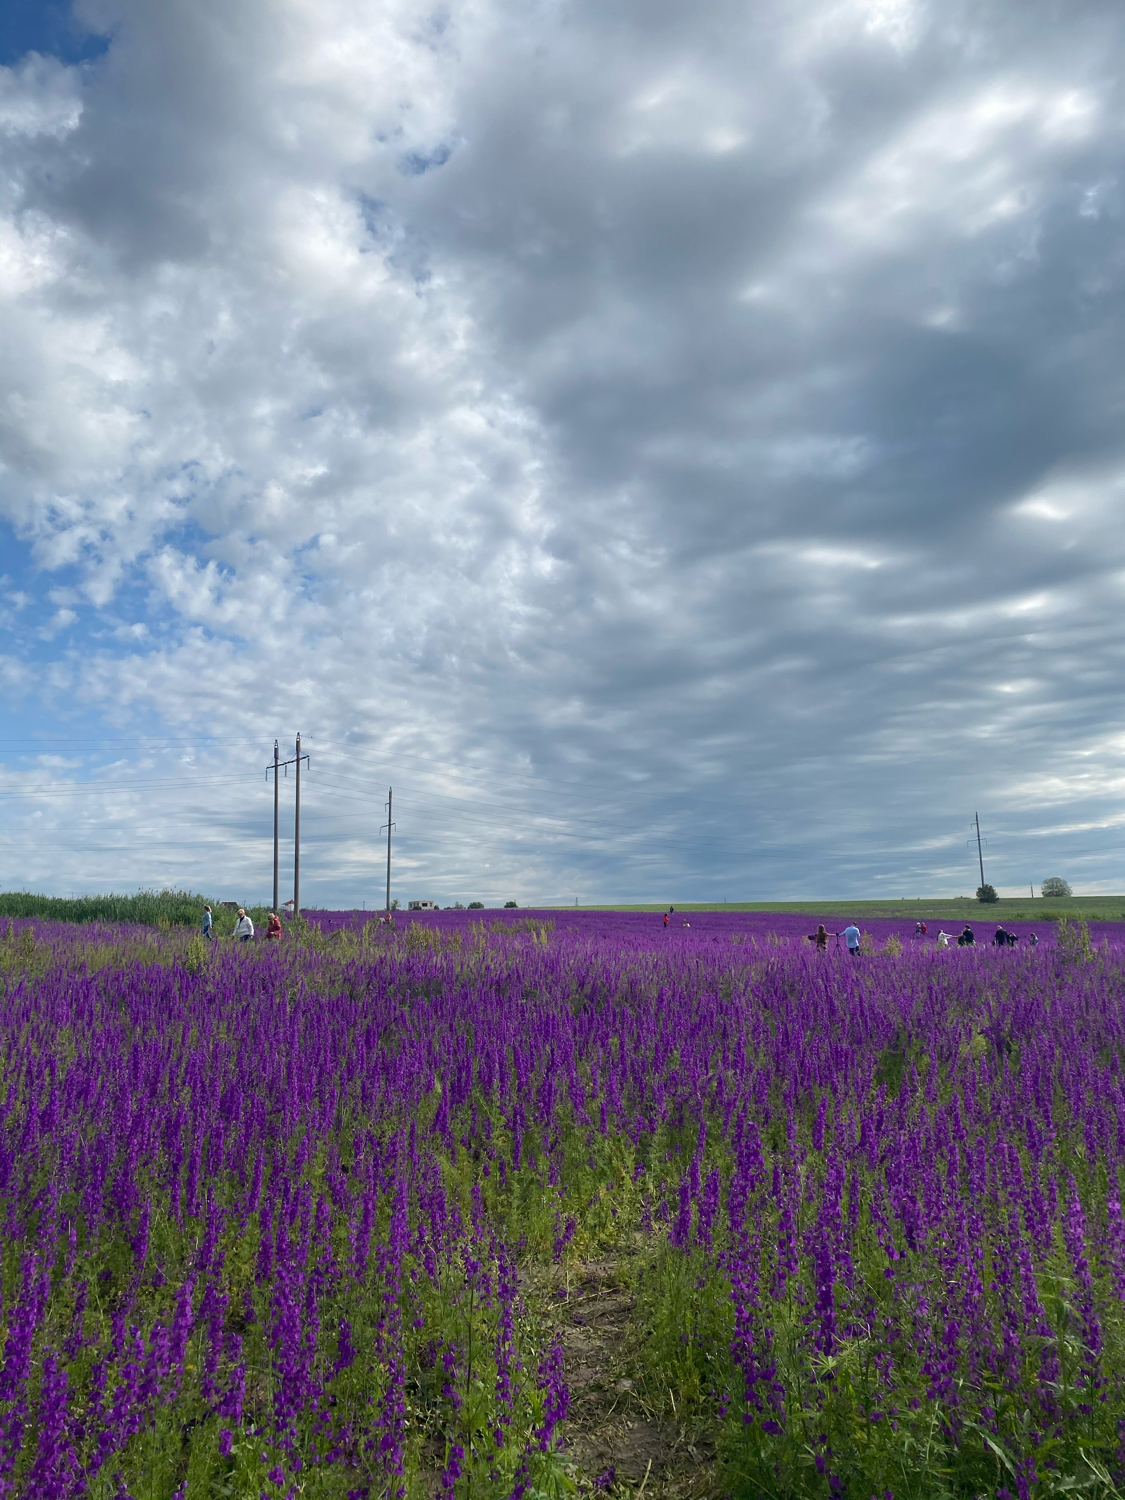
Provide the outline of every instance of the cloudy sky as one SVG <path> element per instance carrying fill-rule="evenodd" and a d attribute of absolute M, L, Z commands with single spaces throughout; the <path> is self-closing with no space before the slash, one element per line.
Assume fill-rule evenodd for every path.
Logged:
<path fill-rule="evenodd" d="M 970 823 L 980 810 L 988 878 L 1007 894 L 1061 873 L 1081 892 L 1125 890 L 1125 343 L 1123 203 L 1125 15 L 1116 1 L 1048 0 L 452 0 L 80 0 L 11 2 L 0 73 L 2 389 L 2 884 L 58 893 L 172 884 L 245 899 L 269 895 L 273 801 L 265 761 L 300 730 L 312 761 L 302 787 L 302 898 L 323 906 L 380 900 L 386 789 L 395 786 L 396 895 L 466 901 L 706 900 L 970 893 L 979 881 Z M 293 778 L 282 781 L 283 868 L 291 861 Z"/>

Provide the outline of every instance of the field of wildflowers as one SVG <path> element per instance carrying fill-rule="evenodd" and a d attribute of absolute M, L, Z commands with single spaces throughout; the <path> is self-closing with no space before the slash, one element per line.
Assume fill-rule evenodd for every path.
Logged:
<path fill-rule="evenodd" d="M 1119 1196 L 1125 1155 L 1125 925 L 1039 927 L 1040 946 L 939 952 L 904 923 L 876 923 L 860 958 L 811 950 L 809 917 L 693 913 L 689 920 L 607 913 L 445 912 L 382 929 L 355 913 L 321 914 L 276 945 L 213 943 L 187 932 L 14 921 L 0 937 L 0 1216 L 0 1495 L 36 1497 L 513 1497 L 638 1491 L 625 1466 L 591 1467 L 572 1391 L 586 1267 L 621 1265 L 628 1312 L 602 1395 L 596 1370 L 581 1374 L 595 1405 L 638 1411 L 671 1439 L 647 1472 L 647 1491 L 784 1497 L 1111 1496 L 1125 1492 L 1125 1228 Z M 692 1465 L 676 1467 L 674 1434 L 690 1434 Z"/>

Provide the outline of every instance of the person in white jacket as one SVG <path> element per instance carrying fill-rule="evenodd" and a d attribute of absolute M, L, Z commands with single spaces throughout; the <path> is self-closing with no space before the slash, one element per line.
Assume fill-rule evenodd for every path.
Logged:
<path fill-rule="evenodd" d="M 252 920 L 243 909 L 239 907 L 237 920 L 233 936 L 244 942 L 252 941 L 254 935 L 254 926 Z"/>

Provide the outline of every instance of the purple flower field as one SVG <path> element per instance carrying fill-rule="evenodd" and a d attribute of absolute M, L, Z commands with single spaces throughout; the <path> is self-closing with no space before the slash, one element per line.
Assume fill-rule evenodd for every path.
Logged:
<path fill-rule="evenodd" d="M 437 913 L 382 929 L 360 913 L 318 913 L 276 945 L 213 943 L 179 932 L 14 921 L 0 943 L 0 1031 L 5 1087 L 0 1108 L 0 1494 L 33 1497 L 491 1497 L 636 1492 L 611 1469 L 587 1474 L 577 1460 L 563 1343 L 567 1290 L 593 1259 L 639 1265 L 623 1359 L 653 1418 L 705 1436 L 699 1492 L 748 1497 L 1116 1496 L 1125 1486 L 1125 1223 L 1119 1198 L 1125 1154 L 1125 924 L 1038 929 L 1039 947 L 990 948 L 994 922 L 975 921 L 978 949 L 939 951 L 907 922 L 872 922 L 867 952 L 812 951 L 815 918 L 741 913 L 659 915 L 495 911 Z"/>

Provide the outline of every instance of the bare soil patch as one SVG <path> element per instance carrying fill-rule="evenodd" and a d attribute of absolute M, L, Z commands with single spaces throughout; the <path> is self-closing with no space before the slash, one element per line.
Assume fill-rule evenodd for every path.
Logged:
<path fill-rule="evenodd" d="M 583 1262 L 566 1277 L 556 1268 L 551 1300 L 554 1320 L 562 1342 L 571 1406 L 566 1428 L 567 1454 L 582 1491 L 597 1490 L 616 1499 L 642 1494 L 655 1500 L 713 1500 L 721 1495 L 713 1447 L 706 1433 L 663 1408 L 663 1402 L 639 1373 L 639 1351 L 645 1334 L 634 1294 L 638 1275 L 649 1259 L 645 1246 Z"/>

